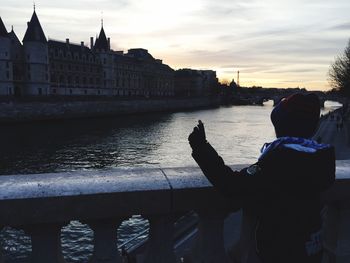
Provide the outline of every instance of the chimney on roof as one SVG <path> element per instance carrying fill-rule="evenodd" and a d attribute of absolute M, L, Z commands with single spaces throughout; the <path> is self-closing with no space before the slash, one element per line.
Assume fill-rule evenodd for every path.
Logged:
<path fill-rule="evenodd" d="M 90 48 L 93 49 L 93 37 L 90 37 Z"/>
<path fill-rule="evenodd" d="M 110 37 L 108 37 L 108 50 L 110 50 Z"/>
<path fill-rule="evenodd" d="M 81 49 L 85 48 L 84 47 L 84 41 L 81 41 Z"/>
<path fill-rule="evenodd" d="M 69 43 L 69 38 L 66 38 L 66 44 L 69 45 L 70 41 Z"/>

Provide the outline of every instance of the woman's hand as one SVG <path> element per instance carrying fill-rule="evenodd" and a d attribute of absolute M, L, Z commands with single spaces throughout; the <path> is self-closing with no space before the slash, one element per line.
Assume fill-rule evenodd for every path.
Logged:
<path fill-rule="evenodd" d="M 198 122 L 198 125 L 195 127 L 194 128 L 192 132 L 188 137 L 189 143 L 192 149 L 198 148 L 201 144 L 202 145 L 206 143 L 206 138 L 204 125 L 200 119 Z"/>

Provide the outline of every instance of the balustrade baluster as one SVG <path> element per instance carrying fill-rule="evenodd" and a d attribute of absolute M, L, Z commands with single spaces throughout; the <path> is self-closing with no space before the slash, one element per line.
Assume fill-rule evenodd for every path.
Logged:
<path fill-rule="evenodd" d="M 324 251 L 323 262 L 326 263 L 331 263 L 335 262 L 336 258 L 336 253 L 338 233 L 339 210 L 336 207 L 332 205 L 328 205 L 324 208 L 323 213 L 323 227 L 322 231 Z"/>
<path fill-rule="evenodd" d="M 94 232 L 94 251 L 89 263 L 122 263 L 122 258 L 118 250 L 117 245 L 117 230 L 120 225 L 126 218 L 118 218 L 120 219 L 106 220 L 101 220 L 87 223 Z"/>
<path fill-rule="evenodd" d="M 25 232 L 30 234 L 31 238 L 32 250 L 30 262 L 35 263 L 65 263 L 65 261 L 62 253 L 61 240 L 61 232 L 62 224 L 41 224 L 39 225 L 33 225 L 25 227 Z"/>
<path fill-rule="evenodd" d="M 218 211 L 214 211 L 210 213 L 198 213 L 199 217 L 198 232 L 195 242 L 192 248 L 190 253 L 184 258 L 184 262 L 197 263 L 229 263 L 230 261 L 225 249 L 224 244 L 224 238 L 223 234 L 224 224 L 224 220 L 228 213 L 221 213 Z"/>
<path fill-rule="evenodd" d="M 176 257 L 173 249 L 174 227 L 174 217 L 169 215 L 159 215 L 157 216 L 148 216 L 150 227 L 148 245 L 147 251 L 145 257 L 144 263 L 176 263 Z"/>

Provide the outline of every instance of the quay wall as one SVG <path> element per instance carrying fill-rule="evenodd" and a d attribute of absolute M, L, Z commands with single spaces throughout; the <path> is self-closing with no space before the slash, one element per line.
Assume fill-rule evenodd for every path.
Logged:
<path fill-rule="evenodd" d="M 82 118 L 87 118 L 124 115 L 157 112 L 188 110 L 204 108 L 216 107 L 220 105 L 220 98 L 216 97 L 200 97 L 196 98 L 181 98 L 143 99 L 121 100 L 100 100 L 54 101 L 14 101 L 0 102 L 0 123 L 52 120 Z"/>

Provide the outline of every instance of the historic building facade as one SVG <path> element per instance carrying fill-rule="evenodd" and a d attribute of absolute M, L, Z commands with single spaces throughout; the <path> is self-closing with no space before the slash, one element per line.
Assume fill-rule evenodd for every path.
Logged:
<path fill-rule="evenodd" d="M 8 33 L 0 17 L 0 95 L 32 96 L 55 95 L 84 96 L 88 95 L 93 96 L 103 95 L 108 96 L 138 96 L 142 97 L 167 96 L 174 96 L 174 70 L 160 60 L 153 58 L 146 49 L 130 49 L 126 54 L 122 51 L 115 51 L 110 48 L 110 39 L 107 38 L 102 24 L 100 33 L 97 39 L 90 38 L 90 48 L 82 42 L 78 44 L 71 43 L 68 39 L 61 41 L 51 39 L 47 40 L 34 9 L 34 11 L 21 44 L 13 30 Z"/>
<path fill-rule="evenodd" d="M 206 96 L 215 95 L 217 92 L 218 84 L 218 80 L 215 71 L 211 70 L 204 70 L 184 69 L 180 69 L 175 72 L 175 95 L 178 96 L 192 97 L 195 96 Z"/>

